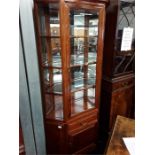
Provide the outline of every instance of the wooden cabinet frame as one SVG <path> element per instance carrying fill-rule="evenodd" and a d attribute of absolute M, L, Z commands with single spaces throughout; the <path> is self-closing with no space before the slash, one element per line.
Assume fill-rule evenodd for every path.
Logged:
<path fill-rule="evenodd" d="M 49 149 L 52 144 L 58 147 L 53 153 L 65 153 L 70 152 L 69 147 L 72 151 L 71 153 L 81 151 L 77 149 L 86 150 L 81 148 L 87 147 L 86 144 L 79 144 L 79 147 L 76 147 L 76 149 L 71 149 L 70 144 L 69 138 L 72 134 L 73 138 L 72 142 L 73 141 L 80 137 L 84 131 L 85 135 L 88 129 L 93 128 L 89 133 L 95 132 L 94 135 L 96 134 L 98 121 L 98 111 L 100 100 L 102 73 L 103 49 L 104 44 L 103 40 L 104 38 L 105 16 L 105 6 L 108 1 L 106 0 L 91 1 L 87 0 L 62 0 L 58 1 L 52 0 L 40 0 L 34 2 L 34 10 L 36 30 L 38 50 L 38 55 L 39 61 L 42 90 L 44 112 L 47 144 L 48 153 L 52 153 L 52 149 Z M 72 85 L 71 73 L 71 67 L 75 67 L 71 65 L 71 44 L 70 19 L 71 10 L 84 10 L 89 12 L 94 11 L 98 13 L 98 26 L 97 24 L 98 33 L 96 47 L 96 52 L 97 56 L 95 64 L 96 65 L 95 84 L 95 94 L 94 107 L 89 109 L 87 108 L 84 110 L 73 115 L 72 114 L 71 104 L 72 100 L 71 95 Z M 54 84 L 54 80 L 53 71 L 55 68 L 62 72 L 62 89 L 63 111 L 63 118 L 59 120 L 53 117 L 49 117 L 51 112 L 46 110 L 46 93 L 44 88 L 45 84 L 43 74 L 44 76 L 44 67 L 42 61 L 42 53 L 43 45 L 42 39 L 43 37 L 46 39 L 45 43 L 45 47 L 47 51 L 47 63 L 52 63 L 52 66 L 47 66 L 50 68 L 49 81 L 50 86 Z M 51 20 L 47 14 L 53 13 L 47 9 L 44 15 L 46 35 L 43 36 L 41 31 L 40 27 L 42 23 L 40 22 L 39 11 L 39 7 L 45 7 L 49 8 L 56 3 L 59 3 L 59 14 L 60 36 L 52 36 L 50 29 L 50 20 Z M 53 59 L 51 53 L 51 38 L 59 38 L 60 40 L 61 51 L 60 52 L 61 62 L 61 66 L 53 67 Z M 88 57 L 88 47 L 84 49 L 84 62 L 83 66 L 84 70 L 84 85 L 83 92 L 84 94 L 88 93 L 85 90 L 89 89 L 89 87 L 85 87 L 88 76 L 88 68 L 89 62 L 85 61 Z M 70 130 L 70 123 L 75 121 L 80 122 L 71 129 L 78 132 L 74 135 L 81 134 L 75 137 Z M 54 134 L 58 135 L 60 141 L 55 144 L 52 141 L 52 137 L 56 136 Z M 93 137 L 89 146 L 95 146 L 91 144 L 91 143 L 95 143 L 95 139 Z M 54 104 L 54 98 L 51 94 L 51 100 Z M 88 41 L 87 37 L 84 37 L 85 42 L 89 42 Z M 86 20 L 85 24 L 87 24 L 90 21 Z M 64 144 L 67 148 L 62 148 Z M 87 34 L 86 30 L 83 34 Z M 88 126 L 87 128 L 86 123 Z M 82 136 L 81 139 L 82 142 Z"/>

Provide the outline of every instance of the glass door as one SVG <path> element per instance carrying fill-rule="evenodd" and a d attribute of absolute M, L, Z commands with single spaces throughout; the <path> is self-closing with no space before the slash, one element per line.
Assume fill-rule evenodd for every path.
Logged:
<path fill-rule="evenodd" d="M 38 10 L 39 16 L 38 15 L 39 28 L 39 36 L 41 49 L 39 54 L 41 58 L 40 63 L 41 61 L 42 78 L 43 88 L 46 116 L 52 118 L 52 119 L 63 120 L 63 103 L 62 82 L 62 55 L 61 57 L 62 49 L 61 51 L 60 27 L 59 8 L 60 4 L 58 3 L 43 3 L 42 5 L 38 5 Z"/>
<path fill-rule="evenodd" d="M 67 0 L 65 1 L 37 1 L 38 4 L 36 9 L 38 13 L 37 17 L 38 27 L 38 48 L 40 60 L 40 66 L 42 78 L 43 94 L 45 109 L 46 117 L 51 119 L 60 120 L 64 120 L 66 121 L 72 116 L 90 109 L 97 108 L 99 101 L 100 96 L 101 78 L 103 50 L 104 23 L 105 15 L 105 5 L 93 3 L 93 6 L 86 2 L 71 2 Z"/>
<path fill-rule="evenodd" d="M 95 100 L 96 78 L 96 72 L 97 54 L 98 32 L 99 16 L 97 11 L 91 11 L 80 9 L 75 9 L 70 11 L 70 75 L 71 93 L 70 91 L 71 97 L 71 116 L 72 116 L 80 112 L 93 108 L 95 108 Z"/>
<path fill-rule="evenodd" d="M 117 29 L 116 28 L 115 45 L 114 50 L 115 50 L 114 69 L 113 73 L 115 77 L 118 76 L 125 74 L 132 73 L 134 72 L 134 68 L 135 52 L 135 11 L 135 0 L 125 0 L 127 1 L 122 0 L 118 0 L 118 6 L 119 4 L 118 10 Z"/>

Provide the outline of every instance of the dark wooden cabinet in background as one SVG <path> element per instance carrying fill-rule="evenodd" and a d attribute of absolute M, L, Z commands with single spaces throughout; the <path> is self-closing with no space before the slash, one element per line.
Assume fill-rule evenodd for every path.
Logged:
<path fill-rule="evenodd" d="M 117 116 L 118 115 L 120 115 L 128 117 L 133 117 L 132 111 L 134 100 L 133 102 L 134 94 L 134 75 L 132 74 L 128 74 L 130 75 L 120 76 L 122 77 L 113 78 L 112 81 L 104 80 L 103 85 L 104 85 L 104 89 L 102 93 L 105 95 L 104 100 L 105 98 L 105 103 L 103 104 L 109 104 L 110 107 L 109 112 L 109 129 L 111 130 Z M 106 98 L 107 95 L 111 96 L 108 98 Z"/>
<path fill-rule="evenodd" d="M 135 42 L 134 31 L 134 20 L 135 16 L 134 9 L 135 4 L 134 0 L 110 0 L 110 4 L 107 8 L 106 16 L 105 39 L 104 46 L 103 69 L 104 67 L 103 73 L 102 86 L 101 101 L 100 118 L 101 134 L 106 134 L 110 132 L 115 121 L 117 115 L 120 115 L 128 117 L 134 118 L 134 95 L 135 81 L 134 70 L 135 50 L 134 46 Z M 133 33 L 131 45 L 131 48 L 127 50 L 122 50 L 121 47 L 123 35 L 124 28 L 129 28 L 133 29 Z"/>
<path fill-rule="evenodd" d="M 25 149 L 23 137 L 22 129 L 20 123 L 19 124 L 19 155 L 25 155 Z"/>
<path fill-rule="evenodd" d="M 105 12 L 107 0 L 36 0 L 34 6 L 38 52 L 39 63 L 41 79 L 44 112 L 46 141 L 48 154 L 76 154 L 87 153 L 93 150 L 96 145 L 98 126 L 98 115 L 100 98 L 102 75 L 103 44 L 105 21 Z"/>

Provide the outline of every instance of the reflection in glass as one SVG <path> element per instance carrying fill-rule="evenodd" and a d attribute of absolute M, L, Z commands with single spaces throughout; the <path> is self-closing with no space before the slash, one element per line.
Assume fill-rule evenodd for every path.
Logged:
<path fill-rule="evenodd" d="M 44 72 L 45 83 L 44 81 L 45 85 L 46 83 L 46 92 L 53 94 L 62 94 L 62 71 L 59 69 L 52 69 L 54 70 L 49 69 L 45 69 Z"/>
<path fill-rule="evenodd" d="M 50 66 L 57 67 L 61 67 L 61 51 L 60 38 L 43 38 L 42 41 L 42 58 L 43 66 L 47 66 L 46 67 Z"/>
<path fill-rule="evenodd" d="M 126 1 L 120 0 L 120 7 L 118 19 L 117 28 L 116 41 L 115 49 L 119 51 L 121 48 L 121 43 L 123 34 L 123 30 L 126 26 L 126 28 L 129 27 L 133 28 L 134 30 L 135 24 L 135 2 L 134 0 Z M 133 38 L 132 45 L 131 49 L 134 49 L 134 43 L 135 37 L 134 35 L 136 34 L 133 34 Z"/>
<path fill-rule="evenodd" d="M 94 65 L 89 65 L 88 68 L 88 77 L 96 79 L 96 64 L 92 64 Z"/>
<path fill-rule="evenodd" d="M 40 24 L 40 26 L 41 36 L 60 36 L 60 26 L 59 11 L 58 4 L 54 4 L 54 3 L 50 6 L 52 7 L 40 6 L 39 12 Z M 57 7 L 53 8 L 53 7 L 57 5 Z"/>
<path fill-rule="evenodd" d="M 71 100 L 71 115 L 73 115 L 77 113 L 82 112 L 85 110 L 90 109 L 95 107 L 95 88 L 91 88 L 87 89 L 87 91 L 83 90 L 72 93 Z"/>
<path fill-rule="evenodd" d="M 135 12 L 135 0 L 122 0 L 118 1 L 120 4 L 120 6 L 118 12 L 117 27 L 115 43 L 115 52 L 113 72 L 114 76 L 119 76 L 124 74 L 133 72 L 134 71 L 135 51 Z M 121 48 L 123 41 L 123 35 L 124 31 L 126 28 L 130 28 L 131 31 L 133 28 L 133 34 L 131 38 L 130 39 L 127 37 L 124 42 L 125 43 L 127 43 L 127 48 L 128 47 L 125 51 L 126 45 L 126 44 L 123 45 L 125 45 L 123 49 Z M 130 45 L 130 41 L 131 43 L 131 48 Z M 126 35 L 128 36 L 130 35 Z"/>
<path fill-rule="evenodd" d="M 61 120 L 63 119 L 63 100 L 62 95 L 57 95 L 51 96 L 51 94 L 47 94 L 45 95 L 46 109 L 46 115 L 51 118 L 51 117 L 56 119 Z M 56 104 L 50 104 L 54 102 Z"/>

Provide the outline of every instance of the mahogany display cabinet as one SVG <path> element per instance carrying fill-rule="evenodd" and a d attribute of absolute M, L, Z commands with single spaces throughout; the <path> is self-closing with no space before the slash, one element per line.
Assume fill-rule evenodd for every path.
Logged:
<path fill-rule="evenodd" d="M 108 0 L 56 0 L 40 0 L 34 2 L 34 15 L 35 19 L 38 53 L 41 80 L 43 104 L 46 136 L 47 152 L 49 154 L 74 154 L 87 153 L 93 150 L 96 145 L 98 126 L 98 118 L 100 98 L 102 75 L 103 43 L 105 24 L 105 11 Z"/>
<path fill-rule="evenodd" d="M 134 92 L 135 84 L 134 64 L 135 60 L 135 41 L 134 32 L 135 12 L 134 10 L 135 4 L 134 0 L 110 0 L 110 4 L 107 8 L 106 16 L 106 20 L 104 49 L 103 66 L 102 91 L 101 99 L 103 103 L 101 109 L 100 116 L 101 132 L 105 131 L 106 133 L 110 132 L 114 123 L 118 114 L 126 117 L 134 118 L 134 98 L 135 90 Z M 123 33 L 125 37 L 125 30 L 129 30 L 129 33 L 127 35 L 128 38 L 123 38 Z"/>

